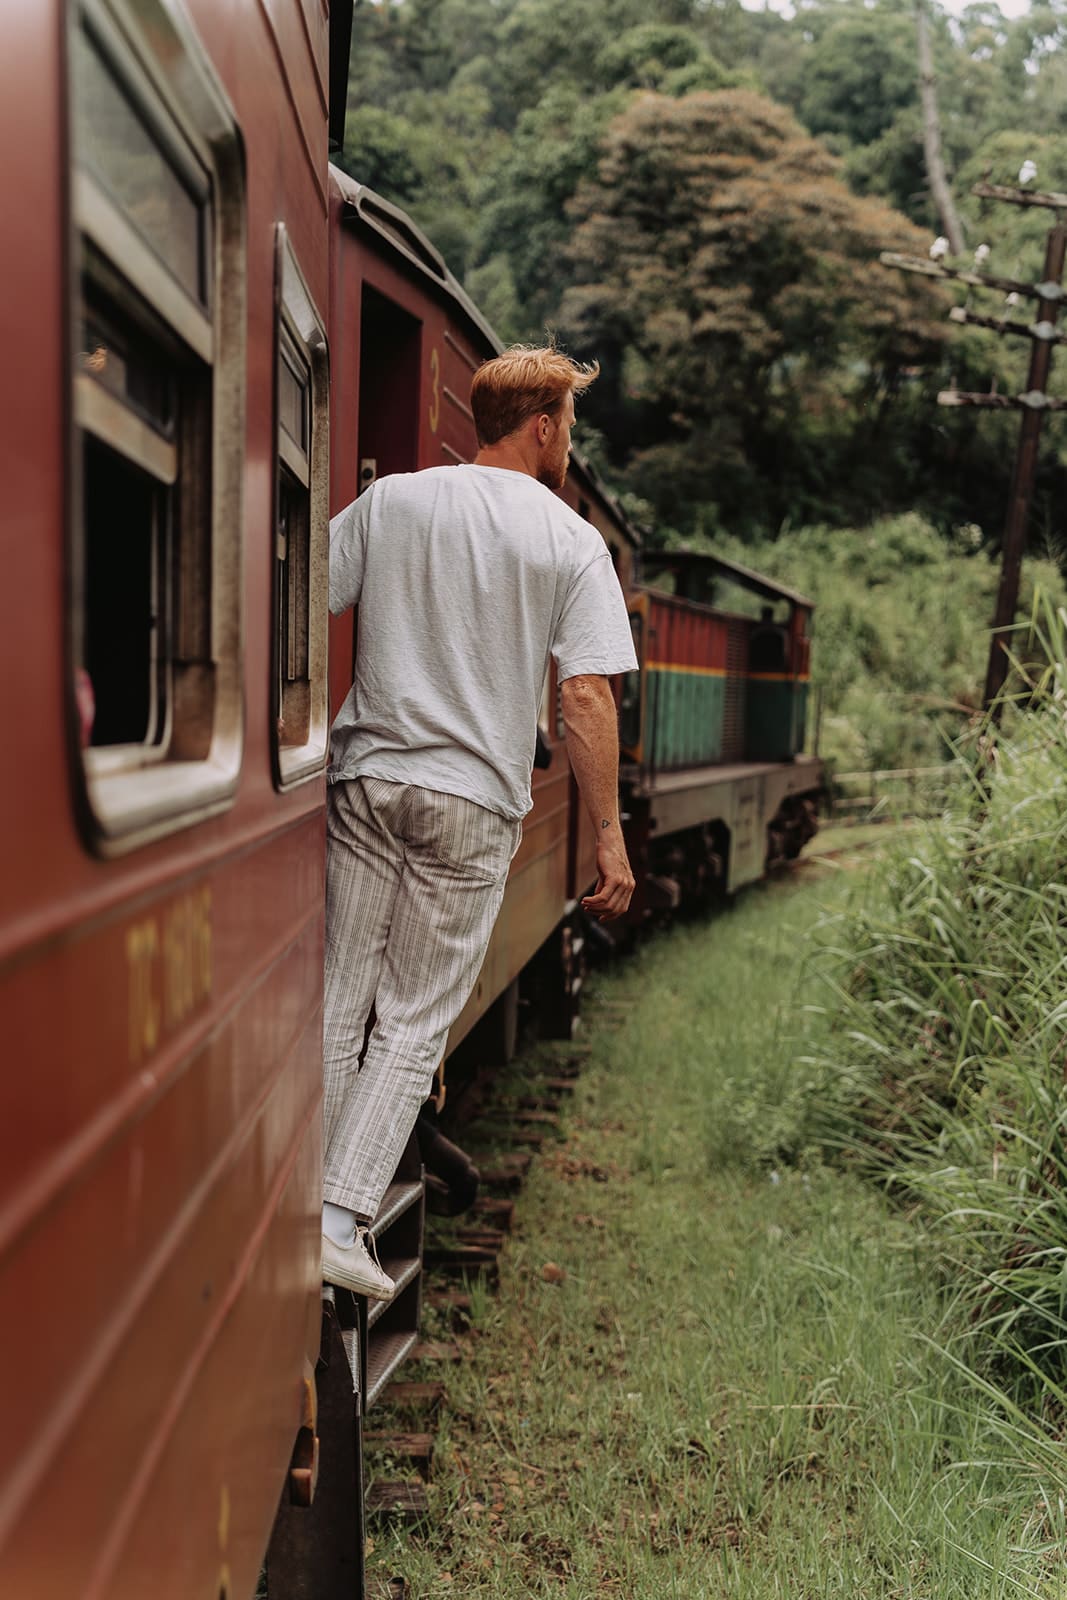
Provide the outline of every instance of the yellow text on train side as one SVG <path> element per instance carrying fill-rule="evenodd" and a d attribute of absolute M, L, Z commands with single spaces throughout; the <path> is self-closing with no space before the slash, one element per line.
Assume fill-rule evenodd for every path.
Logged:
<path fill-rule="evenodd" d="M 135 1065 L 150 1057 L 165 1037 L 183 1023 L 210 996 L 212 988 L 212 895 L 208 885 L 177 898 L 159 913 L 134 923 L 127 931 L 125 945 L 128 982 L 128 1041 L 130 1062 Z"/>

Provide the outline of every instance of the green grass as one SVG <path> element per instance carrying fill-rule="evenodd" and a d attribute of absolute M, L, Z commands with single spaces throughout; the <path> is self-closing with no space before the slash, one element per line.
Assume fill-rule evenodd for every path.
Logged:
<path fill-rule="evenodd" d="M 381 1532 L 368 1564 L 372 1575 L 404 1574 L 417 1600 L 624 1597 L 646 1600 L 845 1596 L 945 1600 L 1062 1594 L 1063 1507 L 1043 1495 L 1024 1440 L 1015 1449 L 995 1407 L 938 1348 L 945 1308 L 928 1235 L 854 1176 L 805 1162 L 806 1074 L 801 1040 L 810 1041 L 817 990 L 804 962 L 820 904 L 841 905 L 852 875 L 830 867 L 748 893 L 735 913 L 676 929 L 596 981 L 587 1030 L 593 1053 L 566 1119 L 566 1139 L 538 1157 L 503 1258 L 499 1295 L 477 1294 L 462 1364 L 448 1373 L 450 1404 L 440 1429 L 430 1494 L 432 1524 L 418 1536 Z"/>

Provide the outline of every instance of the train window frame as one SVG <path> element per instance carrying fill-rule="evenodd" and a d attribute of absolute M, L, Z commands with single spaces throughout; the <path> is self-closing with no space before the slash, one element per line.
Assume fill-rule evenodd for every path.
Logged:
<path fill-rule="evenodd" d="M 184 9 L 169 0 L 76 0 L 69 10 L 67 41 L 70 114 L 71 495 L 68 714 L 80 807 L 91 847 L 105 856 L 124 853 L 225 810 L 234 802 L 243 758 L 243 489 L 245 450 L 246 278 L 245 163 L 240 129 L 226 93 Z M 146 734 L 129 733 L 121 704 L 110 712 L 113 733 L 93 744 L 91 727 L 102 724 L 88 668 L 92 637 L 120 614 L 124 599 L 99 601 L 121 571 L 121 546 L 106 544 L 108 499 L 126 480 L 155 497 L 139 529 L 151 539 L 147 657 L 141 639 L 135 665 L 150 664 L 149 719 Z M 144 142 L 139 150 L 151 173 L 164 168 L 180 206 L 155 217 L 138 214 L 135 166 L 127 204 L 121 182 L 109 183 L 107 138 L 88 154 L 82 137 L 101 91 Z M 95 350 L 83 348 L 87 327 L 110 327 L 111 337 Z M 177 228 L 186 250 L 185 272 L 164 247 Z M 131 516 L 121 537 L 137 533 Z"/>
<path fill-rule="evenodd" d="M 272 592 L 272 755 L 275 785 L 281 792 L 318 778 L 326 769 L 329 743 L 328 632 L 329 535 L 329 361 L 326 328 L 301 269 L 285 224 L 277 223 L 275 246 L 275 423 L 276 455 L 272 525 L 275 553 Z M 299 366 L 307 377 L 301 427 L 307 442 L 299 441 L 284 423 L 280 389 L 283 366 L 300 381 Z M 280 524 L 283 496 L 288 503 L 300 502 L 301 518 L 296 551 Z M 285 738 L 288 716 L 296 719 L 296 736 Z M 294 554 L 299 558 L 295 567 L 288 566 Z"/>

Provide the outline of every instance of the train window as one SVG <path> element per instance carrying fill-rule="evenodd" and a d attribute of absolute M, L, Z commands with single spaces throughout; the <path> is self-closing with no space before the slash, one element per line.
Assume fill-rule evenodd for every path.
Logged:
<path fill-rule="evenodd" d="M 98 39 L 88 27 L 75 32 L 73 70 L 78 96 L 79 160 L 126 221 L 196 303 L 206 307 L 210 284 L 206 261 L 209 210 L 207 177 L 183 150 L 181 140 L 164 142 L 143 116 L 124 78 L 114 72 Z"/>
<path fill-rule="evenodd" d="M 328 613 L 328 365 L 325 331 L 283 225 L 277 228 L 276 279 L 276 328 L 277 466 L 275 512 L 274 657 L 275 780 L 282 789 L 306 780 L 324 770 L 328 741 L 327 629 Z"/>
<path fill-rule="evenodd" d="M 240 610 L 244 379 L 244 186 L 240 134 L 213 70 L 188 22 L 162 0 L 143 0 L 135 12 L 121 0 L 81 0 L 71 9 L 70 58 L 75 292 L 73 375 L 72 662 L 71 703 L 94 842 L 107 852 L 130 848 L 224 808 L 234 793 L 241 759 Z"/>

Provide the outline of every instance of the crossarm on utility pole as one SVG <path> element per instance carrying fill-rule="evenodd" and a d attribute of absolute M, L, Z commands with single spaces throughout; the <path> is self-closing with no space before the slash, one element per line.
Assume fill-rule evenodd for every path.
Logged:
<path fill-rule="evenodd" d="M 1047 279 L 1038 284 L 962 269 L 945 267 L 935 262 L 897 252 L 885 251 L 878 256 L 881 264 L 925 276 L 961 283 L 970 287 L 999 289 L 1007 293 L 1014 293 L 1047 301 L 1050 305 L 1059 303 L 1067 292 L 1058 280 Z"/>

